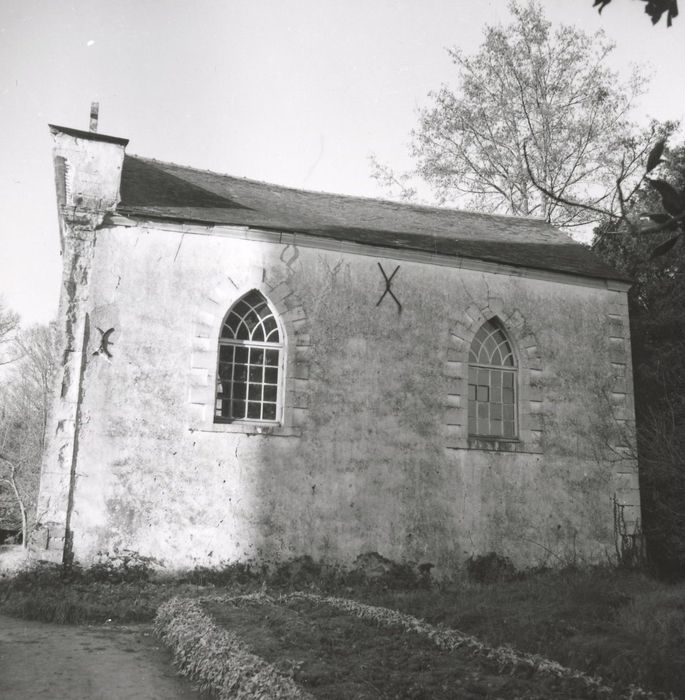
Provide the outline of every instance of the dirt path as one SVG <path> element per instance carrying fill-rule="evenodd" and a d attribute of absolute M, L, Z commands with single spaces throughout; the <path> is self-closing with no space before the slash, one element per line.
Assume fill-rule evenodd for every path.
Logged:
<path fill-rule="evenodd" d="M 21 620 L 0 615 L 0 699 L 5 700 L 31 700 L 45 698 L 52 700 L 198 700 L 200 695 L 191 689 L 190 684 L 176 675 L 168 654 L 152 635 L 150 627 L 146 625 L 124 626 L 87 626 L 73 627 Z"/>

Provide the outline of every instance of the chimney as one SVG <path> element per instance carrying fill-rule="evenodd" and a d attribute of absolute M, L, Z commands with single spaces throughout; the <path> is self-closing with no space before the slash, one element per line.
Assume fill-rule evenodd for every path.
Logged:
<path fill-rule="evenodd" d="M 60 214 L 66 216 L 91 213 L 96 214 L 114 211 L 120 199 L 119 193 L 125 148 L 128 143 L 127 139 L 97 133 L 97 102 L 91 108 L 90 132 L 61 126 L 49 125 L 54 142 L 53 152 L 58 204 Z"/>
<path fill-rule="evenodd" d="M 99 103 L 97 102 L 91 103 L 90 116 L 90 126 L 89 128 L 90 132 L 96 133 L 98 129 L 98 125 Z"/>

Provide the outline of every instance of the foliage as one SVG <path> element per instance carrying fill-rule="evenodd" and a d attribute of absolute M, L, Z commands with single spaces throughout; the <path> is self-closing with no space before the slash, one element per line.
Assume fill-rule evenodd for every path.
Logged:
<path fill-rule="evenodd" d="M 234 633 L 217 627 L 195 600 L 173 598 L 160 607 L 155 620 L 155 632 L 171 649 L 180 671 L 198 683 L 201 690 L 213 692 L 219 699 L 278 698 L 284 700 L 304 700 L 312 696 L 297 687 L 290 677 L 285 676 L 259 657 L 251 653 Z"/>
<path fill-rule="evenodd" d="M 469 580 L 478 583 L 493 583 L 501 581 L 511 580 L 516 577 L 517 573 L 513 563 L 506 557 L 493 552 L 483 555 L 470 557 L 466 563 L 466 569 Z"/>
<path fill-rule="evenodd" d="M 100 553 L 98 560 L 93 566 L 86 570 L 86 574 L 89 580 L 98 581 L 105 581 L 115 583 L 125 582 L 148 581 L 153 574 L 154 567 L 158 563 L 154 558 L 144 556 L 130 550 L 111 553 Z"/>
<path fill-rule="evenodd" d="M 682 239 L 685 233 L 685 144 L 669 149 L 660 141 L 652 150 L 647 168 L 652 177 L 645 179 L 633 198 L 627 202 L 624 218 L 606 223 L 596 233 L 593 248 L 603 259 L 635 280 L 629 294 L 638 444 L 644 525 L 650 559 L 666 574 L 685 576 L 685 245 Z M 652 225 L 642 223 L 648 217 Z"/>
<path fill-rule="evenodd" d="M 0 520 L 12 520 L 17 514 L 21 526 L 24 546 L 27 546 L 29 535 L 35 521 L 35 509 L 51 392 L 56 365 L 56 336 L 54 326 L 36 326 L 16 331 L 13 339 L 15 358 L 0 380 L 0 495 L 9 493 L 12 498 L 0 500 Z"/>
<path fill-rule="evenodd" d="M 457 90 L 444 84 L 439 91 L 431 93 L 432 105 L 421 111 L 418 127 L 412 132 L 412 155 L 417 163 L 415 173 L 430 185 L 441 201 L 458 201 L 475 210 L 541 217 L 559 226 L 582 226 L 598 220 L 598 213 L 574 207 L 545 195 L 531 182 L 529 168 L 536 181 L 557 194 L 593 206 L 618 207 L 614 197 L 615 172 L 621 168 L 627 181 L 633 177 L 644 154 L 645 135 L 639 134 L 628 118 L 633 100 L 642 92 L 645 81 L 638 70 L 624 83 L 605 64 L 614 47 L 601 32 L 591 36 L 571 26 L 560 26 L 554 31 L 538 3 L 532 0 L 526 4 L 510 3 L 513 20 L 508 26 L 487 26 L 483 46 L 471 57 L 456 49 L 448 51 L 460 78 Z M 375 163 L 375 177 L 384 184 L 401 183 L 405 198 L 416 192 L 388 168 Z"/>
<path fill-rule="evenodd" d="M 667 26 L 671 28 L 672 21 L 678 14 L 678 9 L 677 0 L 641 0 L 646 3 L 644 12 L 650 16 L 652 24 L 658 23 L 662 15 L 666 12 L 667 18 Z M 600 13 L 613 0 L 594 0 L 593 6 L 597 6 Z"/>

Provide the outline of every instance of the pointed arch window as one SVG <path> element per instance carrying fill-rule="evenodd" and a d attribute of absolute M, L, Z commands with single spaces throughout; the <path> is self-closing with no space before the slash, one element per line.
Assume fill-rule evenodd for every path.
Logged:
<path fill-rule="evenodd" d="M 509 439 L 515 439 L 517 435 L 517 366 L 512 347 L 503 328 L 494 318 L 482 324 L 475 336 L 470 349 L 468 391 L 468 428 L 470 436 L 495 437 Z"/>
<path fill-rule="evenodd" d="M 277 422 L 279 414 L 284 345 L 282 331 L 274 313 L 263 295 L 258 290 L 252 290 L 235 303 L 228 312 L 223 322 L 220 335 L 215 410 L 215 422 L 249 421 L 264 422 Z"/>

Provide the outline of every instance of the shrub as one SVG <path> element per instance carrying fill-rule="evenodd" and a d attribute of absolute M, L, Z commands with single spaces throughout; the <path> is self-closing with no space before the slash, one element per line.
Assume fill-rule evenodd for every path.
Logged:
<path fill-rule="evenodd" d="M 512 562 L 506 557 L 493 552 L 483 555 L 470 557 L 466 563 L 467 576 L 470 581 L 480 583 L 493 583 L 511 580 L 517 577 L 517 572 Z"/>
<path fill-rule="evenodd" d="M 276 698 L 284 700 L 306 700 L 312 697 L 299 688 L 292 679 L 280 674 L 276 669 L 261 658 L 249 652 L 235 634 L 217 627 L 203 611 L 200 604 L 196 601 L 173 598 L 160 607 L 155 620 L 155 633 L 170 647 L 181 672 L 197 682 L 203 691 L 211 691 L 221 700 L 228 699 L 245 700 L 255 698 Z"/>

